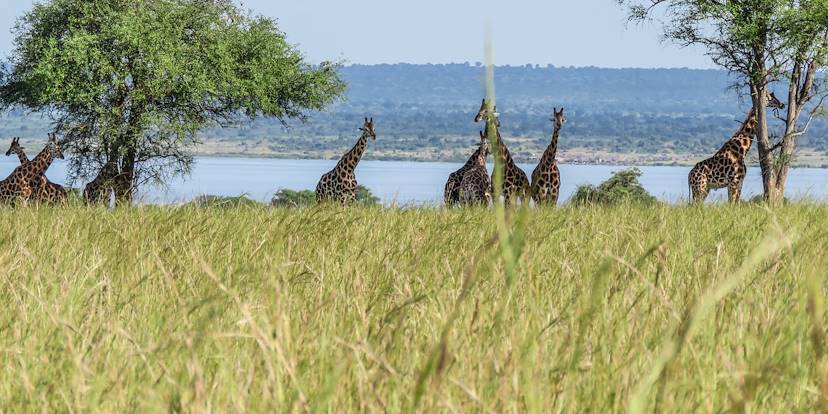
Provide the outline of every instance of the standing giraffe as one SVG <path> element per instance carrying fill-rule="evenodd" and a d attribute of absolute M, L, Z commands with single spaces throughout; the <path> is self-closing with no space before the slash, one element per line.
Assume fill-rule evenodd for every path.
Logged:
<path fill-rule="evenodd" d="M 25 201 L 32 197 L 33 193 L 31 182 L 44 174 L 55 158 L 64 159 L 61 147 L 54 134 L 49 134 L 49 139 L 46 146 L 35 158 L 24 165 L 18 167 L 4 180 L 0 181 L 0 200 L 5 201 L 10 201 L 16 199 Z"/>
<path fill-rule="evenodd" d="M 564 115 L 564 107 L 558 112 L 557 108 L 553 108 L 553 117 L 551 120 L 554 124 L 554 129 L 551 141 L 541 158 L 538 165 L 534 170 L 532 174 L 532 185 L 531 183 L 532 197 L 537 205 L 556 205 L 559 197 L 561 184 L 560 173 L 556 160 L 556 156 L 560 131 L 563 125 L 566 121 Z"/>
<path fill-rule="evenodd" d="M 38 201 L 51 202 L 60 202 L 66 200 L 67 193 L 64 187 L 58 184 L 49 181 L 44 173 L 39 176 L 28 183 L 32 190 L 32 197 Z M 19 138 L 14 138 L 10 147 L 6 154 L 9 157 L 13 152 L 18 156 L 21 166 L 30 163 L 23 147 L 19 143 Z"/>
<path fill-rule="evenodd" d="M 475 123 L 486 119 L 485 135 L 490 138 L 490 124 L 494 123 L 496 136 L 497 154 L 504 169 L 503 186 L 503 195 L 505 203 L 509 205 L 516 201 L 519 197 L 522 203 L 526 203 L 530 193 L 531 187 L 528 179 L 524 171 L 517 166 L 503 140 L 499 130 L 500 124 L 499 117 L 495 108 L 490 111 L 484 98 L 480 111 L 475 118 Z M 491 180 L 494 184 L 496 178 L 493 171 Z"/>
<path fill-rule="evenodd" d="M 489 153 L 489 138 L 480 130 L 480 142 L 477 150 L 469 161 L 473 164 L 465 171 L 460 179 L 458 191 L 458 202 L 462 205 L 481 205 L 488 206 L 492 200 L 492 186 L 486 166 L 487 157 Z"/>
<path fill-rule="evenodd" d="M 460 202 L 460 196 L 461 182 L 466 172 L 475 167 L 477 164 L 481 149 L 480 144 L 477 150 L 473 153 L 467 161 L 461 168 L 450 174 L 446 183 L 444 191 L 444 202 L 445 206 L 449 207 L 458 205 Z M 486 103 L 484 99 L 477 116 L 482 118 L 481 113 L 485 114 L 486 107 Z M 478 123 L 478 117 L 474 118 Z M 488 155 L 488 144 L 486 150 Z"/>
<path fill-rule="evenodd" d="M 755 109 L 751 108 L 745 120 L 738 131 L 711 157 L 696 164 L 688 175 L 688 184 L 690 191 L 691 203 L 704 202 L 710 190 L 727 187 L 729 201 L 735 203 L 739 201 L 746 172 L 745 159 L 752 145 L 756 131 L 757 120 Z M 768 107 L 776 110 L 784 108 L 784 104 L 775 97 L 773 93 L 767 93 Z"/>
<path fill-rule="evenodd" d="M 316 188 L 316 197 L 318 202 L 336 201 L 346 205 L 356 200 L 356 191 L 357 183 L 355 175 L 355 169 L 361 158 L 367 145 L 367 141 L 369 137 L 376 141 L 376 134 L 374 128 L 373 118 L 365 118 L 364 125 L 360 128 L 361 134 L 354 147 L 344 155 L 333 169 L 322 176 Z"/>

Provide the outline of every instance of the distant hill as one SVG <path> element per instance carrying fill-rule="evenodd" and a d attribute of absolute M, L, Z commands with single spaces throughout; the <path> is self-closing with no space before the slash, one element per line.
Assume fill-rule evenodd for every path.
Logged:
<path fill-rule="evenodd" d="M 552 126 L 548 119 L 553 107 L 565 107 L 568 120 L 561 137 L 561 148 L 642 154 L 681 153 L 705 154 L 716 150 L 736 129 L 748 110 L 749 100 L 739 98 L 726 72 L 716 70 L 571 68 L 527 65 L 496 67 L 496 90 L 505 136 L 526 138 L 516 144 L 519 153 L 529 159 L 545 146 Z M 285 154 L 312 157 L 330 157 L 351 145 L 363 116 L 374 116 L 380 136 L 371 146 L 384 158 L 461 159 L 480 125 L 473 125 L 472 118 L 484 93 L 484 67 L 475 64 L 419 65 L 408 64 L 380 65 L 354 65 L 343 68 L 340 72 L 348 84 L 347 99 L 324 113 L 314 113 L 307 124 L 292 123 L 292 128 L 285 130 L 277 120 L 260 120 L 233 128 L 206 130 L 203 135 L 206 140 L 237 146 L 240 153 Z M 41 118 L 17 114 L 6 114 L 0 121 L 0 136 L 43 134 L 47 125 Z M 817 120 L 802 141 L 802 146 L 812 151 L 828 152 L 828 121 Z"/>

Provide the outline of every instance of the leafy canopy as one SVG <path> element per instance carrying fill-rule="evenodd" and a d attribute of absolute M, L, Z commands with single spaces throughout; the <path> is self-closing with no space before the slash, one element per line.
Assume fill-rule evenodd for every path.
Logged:
<path fill-rule="evenodd" d="M 615 172 L 610 178 L 596 187 L 591 185 L 582 185 L 577 188 L 575 193 L 572 197 L 571 202 L 576 205 L 583 205 L 598 204 L 607 205 L 616 204 L 624 202 L 643 203 L 655 203 L 656 199 L 646 191 L 639 181 L 642 172 L 636 168 L 624 170 Z"/>
<path fill-rule="evenodd" d="M 176 166 L 175 172 L 185 172 L 190 160 L 184 150 L 186 145 L 198 143 L 197 131 L 209 125 L 231 125 L 246 117 L 271 116 L 283 121 L 290 118 L 305 119 L 308 111 L 323 110 L 342 95 L 345 86 L 337 74 L 338 65 L 333 63 L 309 64 L 295 47 L 289 44 L 273 19 L 243 13 L 229 0 L 51 0 L 37 4 L 17 22 L 15 48 L 0 86 L 0 104 L 6 108 L 16 106 L 49 113 L 70 141 L 68 147 L 77 155 L 72 161 L 73 172 L 84 175 L 100 165 L 107 152 L 137 152 L 135 163 L 162 166 Z"/>
<path fill-rule="evenodd" d="M 309 190 L 300 190 L 280 189 L 273 197 L 271 203 L 272 207 L 287 208 L 300 208 L 313 206 L 317 204 L 315 191 Z M 356 204 L 363 206 L 375 206 L 380 204 L 380 199 L 371 193 L 370 189 L 362 185 L 357 185 L 356 192 Z"/>

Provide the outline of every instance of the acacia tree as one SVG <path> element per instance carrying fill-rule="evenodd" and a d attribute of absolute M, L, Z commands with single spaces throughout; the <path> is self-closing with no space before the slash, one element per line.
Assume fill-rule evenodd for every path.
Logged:
<path fill-rule="evenodd" d="M 785 184 L 798 139 L 807 129 L 811 117 L 819 111 L 826 91 L 818 81 L 820 71 L 826 67 L 826 50 L 828 46 L 828 0 L 618 0 L 618 4 L 629 7 L 631 21 L 645 21 L 660 13 L 664 16 L 664 37 L 683 46 L 696 45 L 703 46 L 714 63 L 736 75 L 741 82 L 737 86 L 744 87 L 749 91 L 758 122 L 757 133 L 757 146 L 762 173 L 765 199 L 778 203 L 784 196 Z M 766 93 L 773 83 L 782 81 L 788 89 L 788 108 L 786 116 L 778 118 L 784 123 L 784 131 L 778 144 L 772 143 L 768 124 Z M 808 112 L 808 121 L 802 122 L 803 112 Z"/>
<path fill-rule="evenodd" d="M 250 117 L 271 116 L 283 122 L 291 118 L 305 119 L 308 111 L 324 109 L 342 95 L 345 87 L 337 72 L 338 64 L 328 62 L 317 65 L 308 64 L 299 51 L 289 44 L 273 19 L 244 13 L 230 0 L 52 0 L 39 3 L 19 20 L 15 28 L 15 47 L 0 85 L 0 103 L 4 108 L 19 107 L 49 114 L 66 139 L 65 147 L 73 154 L 69 170 L 76 177 L 91 178 L 107 164 L 116 167 L 113 182 L 117 202 L 130 202 L 138 185 L 189 171 L 192 161 L 186 150 L 199 142 L 198 131 L 212 125 L 228 126 Z"/>

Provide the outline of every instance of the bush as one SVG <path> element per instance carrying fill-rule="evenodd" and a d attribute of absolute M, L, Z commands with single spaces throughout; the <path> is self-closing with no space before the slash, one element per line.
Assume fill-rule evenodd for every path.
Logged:
<path fill-rule="evenodd" d="M 649 194 L 643 187 L 638 180 L 642 173 L 638 168 L 633 168 L 616 172 L 607 180 L 596 187 L 591 185 L 583 185 L 578 187 L 571 200 L 574 205 L 596 204 L 607 205 L 624 202 L 643 203 L 652 203 L 656 202 L 656 198 Z"/>
<path fill-rule="evenodd" d="M 307 207 L 316 204 L 316 196 L 314 191 L 308 190 L 302 190 L 298 191 L 287 189 L 280 189 L 273 197 L 271 203 L 272 207 L 289 208 L 294 208 Z"/>
<path fill-rule="evenodd" d="M 312 206 L 316 204 L 316 196 L 314 191 L 308 190 L 300 190 L 280 189 L 274 196 L 271 202 L 271 206 L 282 208 L 300 208 Z M 362 185 L 358 185 L 356 189 L 356 204 L 368 206 L 380 205 L 380 199 L 372 194 L 368 188 Z"/>
<path fill-rule="evenodd" d="M 194 200 L 184 205 L 200 208 L 217 207 L 226 208 L 249 207 L 260 207 L 262 204 L 243 195 L 235 197 L 211 195 L 204 195 L 196 197 Z"/>
<path fill-rule="evenodd" d="M 356 189 L 356 200 L 358 204 L 362 205 L 371 206 L 380 204 L 380 199 L 372 194 L 370 190 L 366 187 L 362 185 L 358 185 Z"/>

